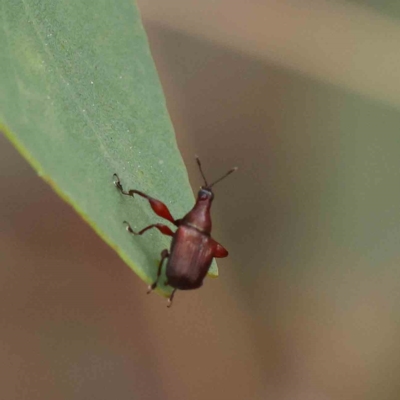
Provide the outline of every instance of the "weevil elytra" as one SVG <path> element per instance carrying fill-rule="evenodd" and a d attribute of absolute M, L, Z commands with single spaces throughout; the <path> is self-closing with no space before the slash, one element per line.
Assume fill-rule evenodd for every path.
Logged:
<path fill-rule="evenodd" d="M 168 258 L 166 269 L 166 284 L 174 288 L 169 298 L 167 307 L 170 307 L 176 290 L 188 290 L 200 288 L 214 258 L 223 258 L 228 256 L 228 251 L 220 244 L 211 237 L 212 223 L 210 213 L 211 204 L 214 198 L 212 187 L 238 169 L 233 168 L 211 184 L 207 183 L 199 158 L 195 157 L 205 185 L 200 187 L 194 207 L 182 219 L 174 219 L 165 204 L 135 189 L 125 191 L 117 174 L 113 175 L 115 187 L 123 194 L 132 197 L 136 194 L 148 200 L 155 214 L 167 220 L 178 228 L 174 233 L 168 226 L 158 223 L 150 225 L 137 232 L 133 230 L 128 222 L 124 221 L 127 231 L 134 235 L 141 235 L 151 228 L 156 228 L 163 234 L 172 237 L 170 250 L 164 249 L 161 253 L 161 259 L 158 266 L 157 278 L 154 283 L 149 286 L 147 294 L 156 288 L 160 277 L 164 260 Z"/>

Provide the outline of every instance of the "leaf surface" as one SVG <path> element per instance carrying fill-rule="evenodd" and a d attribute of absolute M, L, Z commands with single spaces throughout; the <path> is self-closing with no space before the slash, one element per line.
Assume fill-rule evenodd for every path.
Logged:
<path fill-rule="evenodd" d="M 0 39 L 0 128 L 44 179 L 56 190 L 59 195 L 73 206 L 106 242 L 110 244 L 135 272 L 148 283 L 154 281 L 161 250 L 170 247 L 170 237 L 164 237 L 157 231 L 150 231 L 139 237 L 134 237 L 126 232 L 122 221 L 127 220 L 137 230 L 162 219 L 155 216 L 146 199 L 122 196 L 113 185 L 112 173 L 117 172 L 125 189 L 135 188 L 165 202 L 175 218 L 180 218 L 192 207 L 194 202 L 186 171 L 179 152 L 159 81 L 136 5 L 131 0 L 102 1 L 7 0 L 0 5 L 1 18 Z M 167 295 L 172 291 L 161 282 L 159 293 Z M 217 271 L 214 263 L 209 274 L 216 276 Z"/>

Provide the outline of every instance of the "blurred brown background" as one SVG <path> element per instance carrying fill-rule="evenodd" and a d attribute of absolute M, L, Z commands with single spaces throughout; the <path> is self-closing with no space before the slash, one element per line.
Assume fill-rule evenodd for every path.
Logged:
<path fill-rule="evenodd" d="M 281 1 L 213 1 L 153 0 L 139 3 L 180 146 L 195 189 L 202 184 L 193 158 L 198 153 L 211 180 L 236 164 L 241 170 L 217 187 L 213 211 L 215 237 L 230 250 L 230 258 L 219 261 L 220 279 L 207 281 L 201 291 L 179 292 L 171 310 L 158 295 L 145 296 L 146 286 L 32 170 L 4 138 L 0 138 L 1 189 L 0 350 L 1 399 L 119 399 L 298 399 L 398 399 L 400 387 L 400 133 L 400 57 L 398 47 L 400 36 L 400 7 L 391 2 Z"/>

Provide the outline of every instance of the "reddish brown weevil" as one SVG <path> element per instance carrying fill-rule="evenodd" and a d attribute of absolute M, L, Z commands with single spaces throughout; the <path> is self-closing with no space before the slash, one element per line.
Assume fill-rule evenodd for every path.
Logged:
<path fill-rule="evenodd" d="M 168 300 L 168 307 L 170 307 L 176 290 L 187 290 L 196 289 L 201 286 L 214 258 L 228 257 L 228 251 L 211 237 L 212 222 L 210 215 L 211 204 L 214 198 L 212 187 L 238 169 L 236 167 L 230 170 L 220 178 L 209 185 L 202 170 L 200 159 L 196 157 L 197 163 L 205 185 L 200 187 L 195 205 L 182 219 L 174 219 L 165 204 L 137 190 L 124 190 L 117 174 L 113 174 L 114 184 L 121 193 L 132 197 L 136 194 L 148 200 L 154 212 L 159 216 L 173 223 L 178 229 L 174 232 L 166 225 L 158 223 L 149 225 L 138 232 L 133 231 L 129 223 L 125 221 L 127 231 L 134 235 L 140 235 L 152 228 L 157 228 L 161 233 L 173 237 L 170 250 L 164 249 L 161 253 L 161 259 L 159 263 L 157 277 L 154 283 L 148 287 L 148 293 L 155 289 L 159 280 L 164 260 L 168 258 L 166 270 L 167 284 L 172 287 L 173 291 Z"/>

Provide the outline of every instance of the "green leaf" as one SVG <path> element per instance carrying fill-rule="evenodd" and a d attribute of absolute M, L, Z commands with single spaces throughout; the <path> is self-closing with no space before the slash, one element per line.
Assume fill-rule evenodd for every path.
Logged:
<path fill-rule="evenodd" d="M 152 230 L 139 237 L 134 237 L 126 232 L 122 220 L 128 220 L 135 230 L 160 220 L 152 211 L 147 201 L 137 196 L 134 199 L 120 194 L 113 185 L 112 174 L 118 173 L 125 188 L 135 188 L 165 202 L 175 219 L 181 217 L 193 206 L 193 195 L 189 185 L 187 174 L 178 149 L 160 85 L 137 8 L 132 0 L 101 1 L 7 0 L 1 3 L 0 56 L 0 128 L 44 179 L 51 185 L 61 197 L 71 204 L 105 241 L 111 245 L 142 279 L 149 283 L 154 281 L 161 250 L 169 247 L 171 240 Z M 160 293 L 167 295 L 172 291 L 161 283 Z M 217 275 L 215 263 L 210 274 Z"/>

